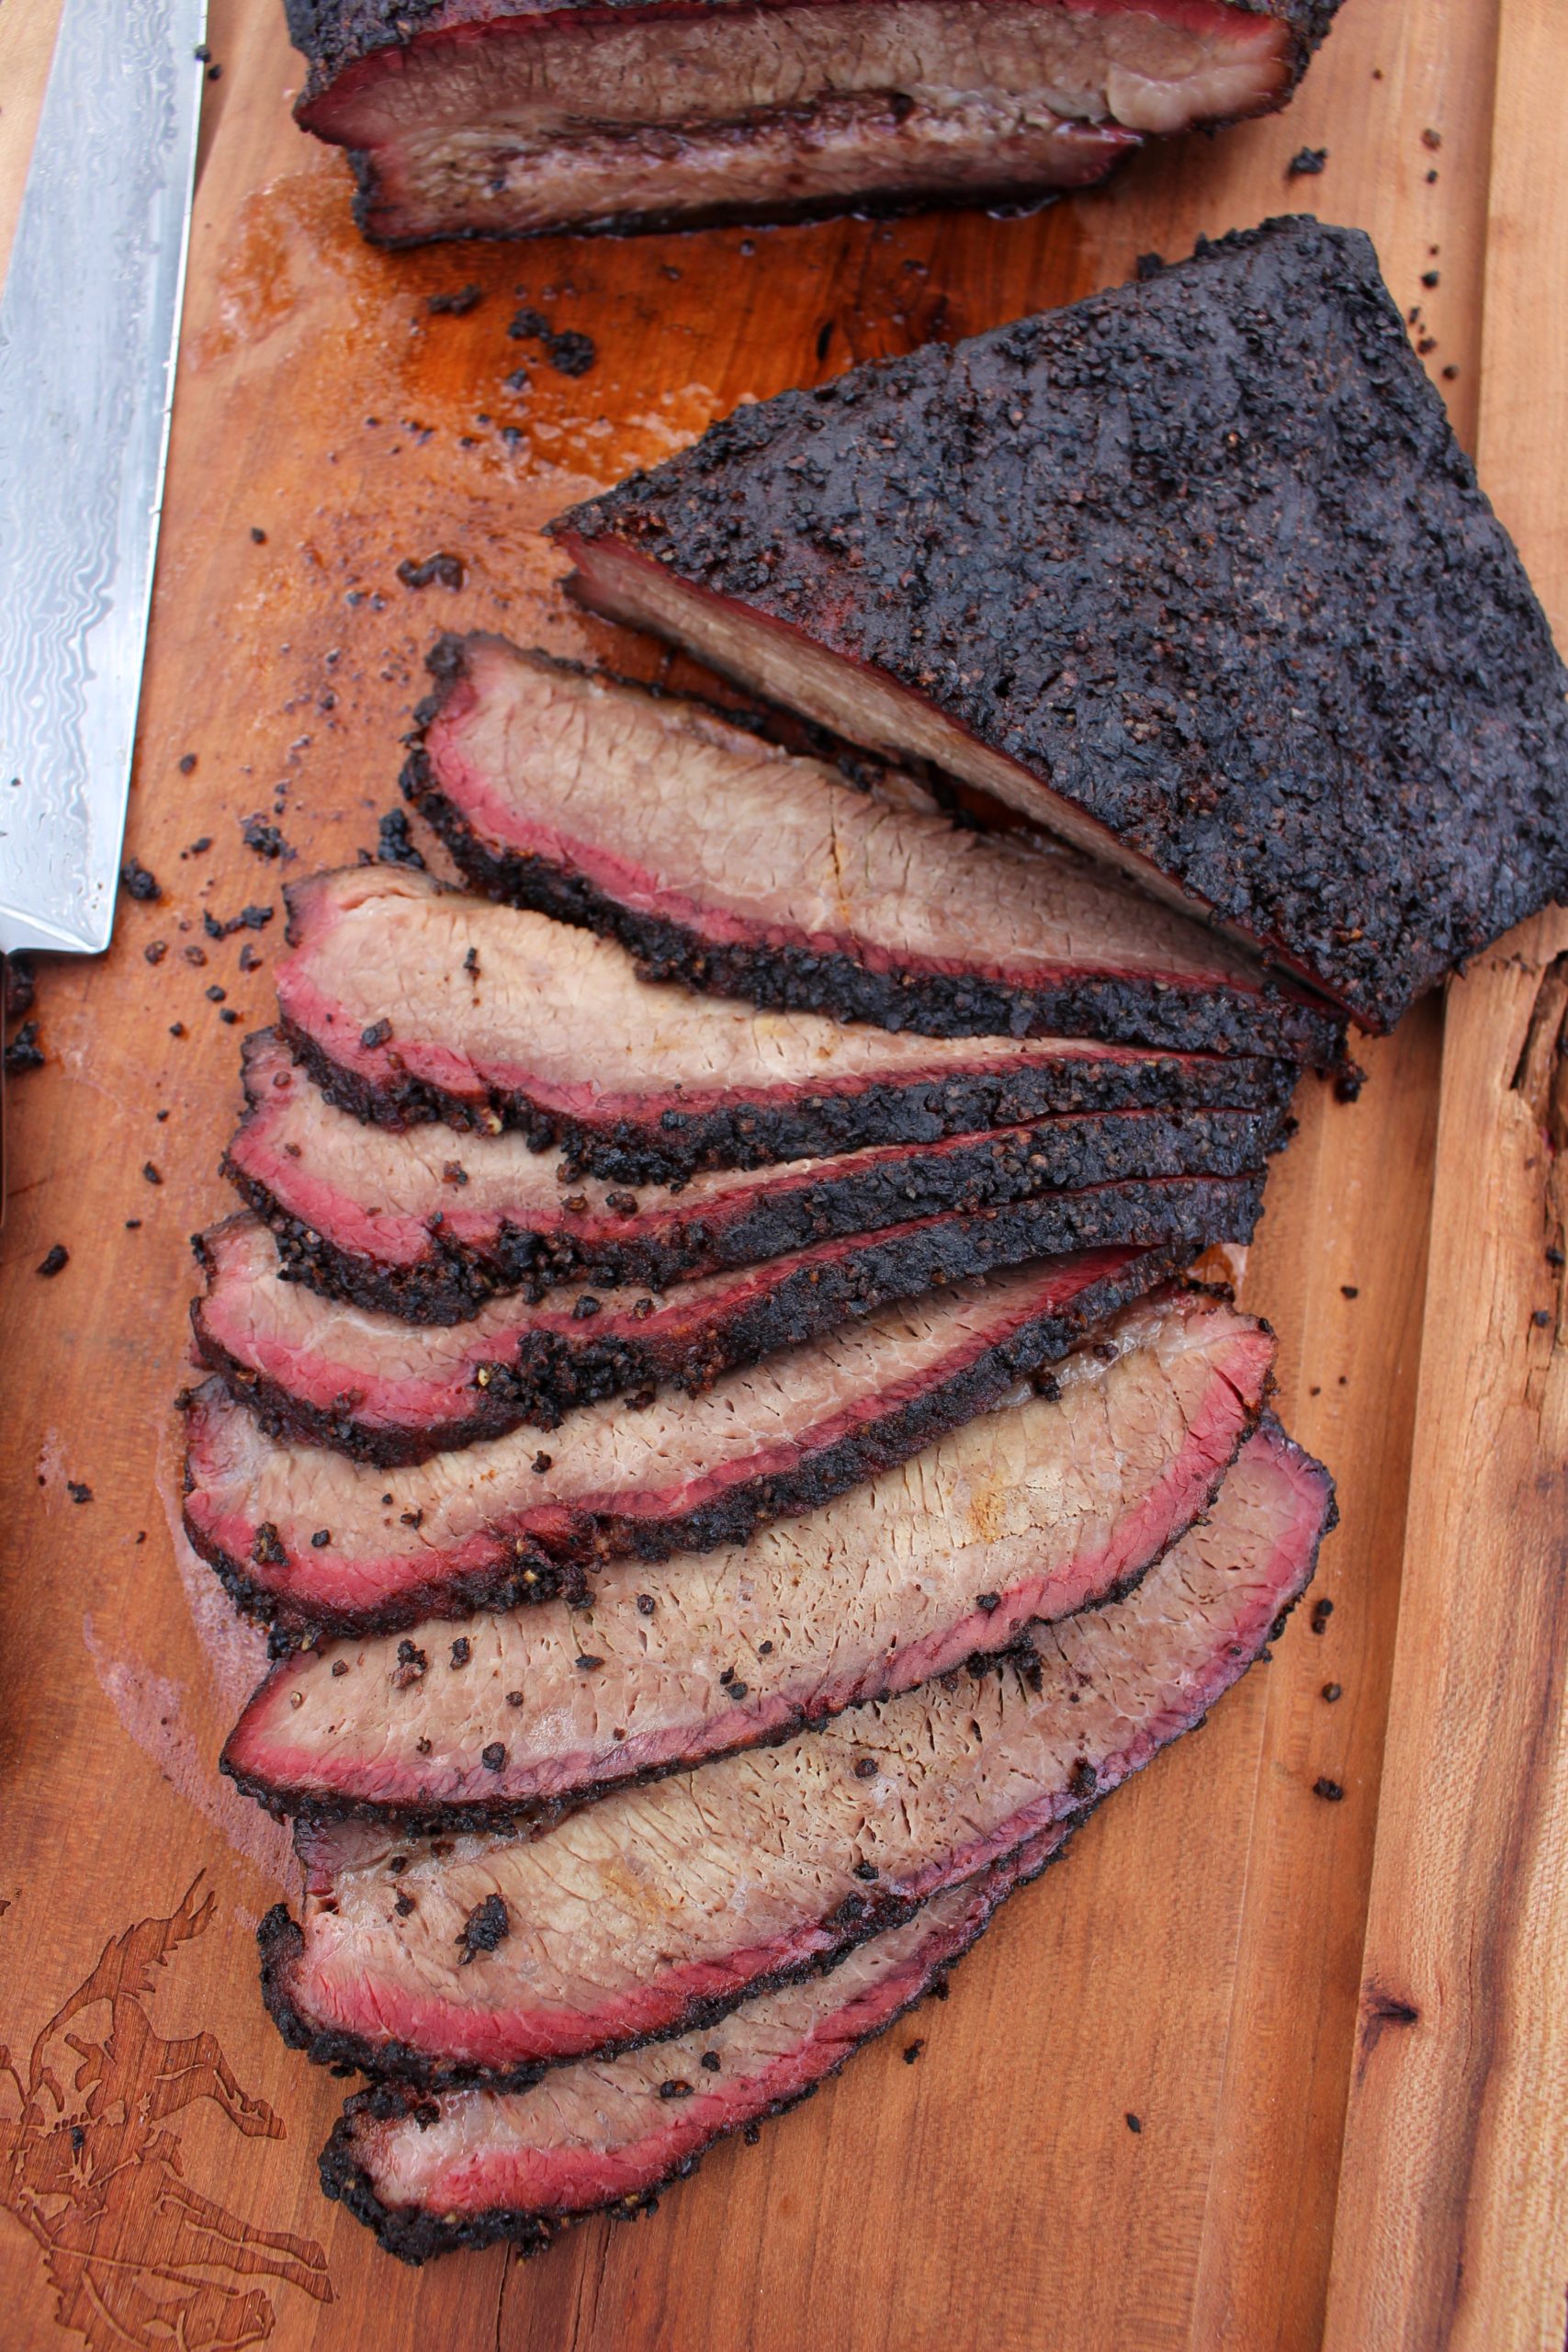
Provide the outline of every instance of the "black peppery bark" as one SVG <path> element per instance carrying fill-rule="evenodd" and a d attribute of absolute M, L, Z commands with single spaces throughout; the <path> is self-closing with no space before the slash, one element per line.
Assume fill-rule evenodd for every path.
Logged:
<path fill-rule="evenodd" d="M 1251 1001 L 1235 991 L 1108 974 L 1065 976 L 1050 986 L 1017 987 L 982 975 L 876 970 L 850 954 L 786 944 L 716 943 L 671 920 L 605 895 L 580 870 L 536 854 L 498 849 L 481 840 L 436 783 L 424 750 L 416 743 L 401 773 L 401 789 L 443 841 L 469 887 L 494 900 L 538 911 L 620 940 L 645 978 L 753 1001 L 762 1008 L 826 1013 L 837 1019 L 939 1037 L 1036 1035 L 1089 1038 L 1161 1049 L 1298 1057 L 1323 1070 L 1343 1064 L 1344 1020 L 1271 982 Z"/>
<path fill-rule="evenodd" d="M 1167 1272 L 1185 1264 L 1215 1241 L 1247 1243 L 1261 1212 L 1265 1177 L 1259 1173 L 1238 1179 L 1179 1179 L 1046 1199 L 864 1238 L 829 1261 L 809 1260 L 738 1300 L 702 1305 L 671 1329 L 639 1336 L 637 1317 L 608 1302 L 569 1340 L 550 1331 L 531 1333 L 513 1361 L 488 1365 L 465 1413 L 436 1423 L 367 1426 L 346 1396 L 341 1409 L 318 1408 L 234 1360 L 202 1321 L 200 1298 L 191 1302 L 196 1352 L 255 1412 L 268 1434 L 332 1445 L 357 1459 L 395 1467 L 530 1425 L 552 1430 L 573 1407 L 664 1385 L 698 1393 L 726 1373 L 819 1335 L 886 1304 L 1042 1256 L 1115 1244 L 1161 1250 Z M 1063 1352 L 1087 1327 L 1075 1309 L 1061 1324 Z"/>
<path fill-rule="evenodd" d="M 561 518 L 556 527 L 584 563 L 601 540 L 656 565 L 665 580 L 816 647 L 917 698 L 1019 775 L 1021 801 L 1050 805 L 1216 912 L 1232 930 L 1325 989 L 1371 1029 L 1388 1028 L 1417 993 L 1568 886 L 1568 723 L 1562 666 L 1516 552 L 1477 486 L 1360 233 L 1290 218 L 1200 247 L 1193 259 L 1070 308 L 739 410 L 682 455 Z"/>
<path fill-rule="evenodd" d="M 194 1549 L 212 1566 L 241 1611 L 274 1627 L 273 1654 L 323 1637 L 401 1631 L 434 1618 L 453 1618 L 560 1599 L 576 1607 L 591 1600 L 594 1567 L 616 1555 L 657 1565 L 684 1551 L 701 1553 L 741 1544 L 775 1520 L 803 1515 L 897 1467 L 998 1405 L 1023 1380 L 1046 1387 L 1052 1367 L 1088 1332 L 1102 1328 L 1119 1310 L 1180 1274 L 1193 1253 L 1177 1249 L 1148 1251 L 1082 1292 L 1068 1309 L 1032 1318 L 950 1377 L 893 1405 L 876 1422 L 859 1425 L 792 1466 L 734 1485 L 696 1508 L 661 1519 L 575 1510 L 549 1537 L 534 1534 L 508 1567 L 491 1567 L 456 1578 L 434 1573 L 426 1583 L 361 1611 L 307 1611 L 254 1577 L 251 1564 L 225 1550 L 186 1518 L 184 1524 Z M 266 1792 L 241 1781 L 258 1802 L 268 1803 Z"/>

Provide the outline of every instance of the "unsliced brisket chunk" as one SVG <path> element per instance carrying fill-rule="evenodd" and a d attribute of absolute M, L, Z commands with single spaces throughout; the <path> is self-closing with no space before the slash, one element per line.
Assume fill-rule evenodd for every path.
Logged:
<path fill-rule="evenodd" d="M 1247 1241 L 1260 1210 L 1263 1178 L 1193 1179 L 1103 1187 L 966 1216 L 930 1219 L 883 1233 L 819 1246 L 756 1268 L 702 1278 L 662 1294 L 557 1292 L 539 1306 L 498 1299 L 464 1326 L 428 1329 L 324 1298 L 282 1275 L 267 1228 L 242 1215 L 197 1238 L 209 1284 L 191 1310 L 200 1356 L 254 1404 L 270 1432 L 333 1444 L 367 1461 L 407 1464 L 528 1424 L 553 1430 L 567 1410 L 616 1395 L 649 1396 L 666 1385 L 698 1394 L 725 1373 L 820 1336 L 894 1301 L 1058 1251 L 1072 1334 L 1079 1332 L 1078 1296 L 1107 1277 L 1116 1283 L 1130 1266 L 1135 1289 L 1196 1257 L 1212 1241 Z"/>
<path fill-rule="evenodd" d="M 409 1673 L 410 1642 L 395 1635 L 322 1642 L 277 1664 L 247 1705 L 223 1752 L 224 1770 L 269 1810 L 315 1818 L 382 1814 L 432 1830 L 536 1815 L 795 1732 L 1013 1645 L 1032 1623 L 1055 1620 L 1126 1590 L 1208 1505 L 1260 1411 L 1274 1349 L 1266 1328 L 1191 1295 L 1131 1310 L 1094 1345 L 1060 1363 L 1045 1396 L 1018 1391 L 898 1467 L 742 1544 L 672 1558 L 650 1587 L 646 1567 L 625 1560 L 607 1564 L 584 1606 L 517 1610 L 415 1628 L 412 1645 L 427 1664 Z"/>
<path fill-rule="evenodd" d="M 1141 1177 L 1241 1174 L 1260 1168 L 1289 1130 L 1286 1109 L 1077 1113 L 921 1146 L 889 1146 L 756 1170 L 702 1172 L 671 1188 L 642 1186 L 635 1195 L 592 1176 L 568 1176 L 559 1155 L 536 1152 L 514 1130 L 455 1137 L 436 1125 L 399 1132 L 365 1125 L 324 1099 L 274 1033 L 261 1033 L 245 1043 L 246 1113 L 224 1164 L 247 1202 L 272 1225 L 287 1271 L 329 1295 L 417 1321 L 460 1322 L 497 1293 L 576 1283 L 658 1287 L 930 1215 L 998 1206 L 1042 1193 Z"/>
<path fill-rule="evenodd" d="M 617 936 L 648 975 L 783 1009 L 807 1009 L 933 1035 L 1083 1035 L 1156 1046 L 1293 1054 L 1326 1066 L 1343 1048 L 1343 1017 L 1267 978 L 1248 956 L 1073 852 L 957 827 L 906 777 L 863 792 L 825 763 L 784 752 L 714 710 L 480 636 L 441 639 L 429 662 L 436 683 L 403 783 L 477 890 Z"/>
<path fill-rule="evenodd" d="M 637 1182 L 716 1166 L 750 1166 L 890 1142 L 923 1142 L 1065 1111 L 1190 1104 L 1245 1108 L 1281 1101 L 1293 1073 L 1289 1062 L 1172 1054 L 1064 1040 L 933 1039 L 840 1025 L 818 1013 L 765 1013 L 639 980 L 624 950 L 588 933 L 454 892 L 410 869 L 369 866 L 319 876 L 288 890 L 291 950 L 276 969 L 284 1033 L 328 1093 L 356 1114 L 397 1125 L 438 1115 L 459 1126 L 513 1127 L 603 1175 Z"/>
<path fill-rule="evenodd" d="M 930 200 L 991 201 L 1095 181 L 1145 137 L 1262 113 L 1284 104 L 1338 0 L 771 0 L 760 6 L 722 0 L 680 10 L 643 0 L 286 0 L 290 33 L 311 69 L 297 116 L 305 128 L 352 151 L 359 185 L 356 217 L 371 238 L 396 244 L 447 236 L 525 234 L 560 227 L 620 230 L 807 215 Z"/>
<path fill-rule="evenodd" d="M 928 756 L 1231 931 L 1322 989 L 1369 1028 L 1389 1027 L 1416 995 L 1564 888 L 1568 867 L 1568 705 L 1547 621 L 1417 359 L 1362 233 L 1289 218 L 1201 246 L 1192 259 L 1077 305 L 739 409 L 687 451 L 562 518 L 557 528 L 596 608 L 671 635 L 748 684 L 886 754 Z"/>
<path fill-rule="evenodd" d="M 590 1593 L 594 1570 L 618 1555 L 642 1562 L 745 1542 L 757 1526 L 816 1508 L 898 1464 L 970 1419 L 1018 1396 L 1021 1380 L 1066 1382 L 1070 1366 L 1103 1367 L 1104 1356 L 1077 1354 L 1043 1374 L 1060 1350 L 1066 1302 L 1061 1271 L 1050 1261 L 887 1308 L 846 1329 L 728 1375 L 700 1397 L 627 1408 L 612 1400 L 569 1416 L 546 1450 L 525 1430 L 399 1472 L 359 1464 L 332 1450 L 273 1440 L 217 1379 L 202 1384 L 187 1408 L 186 1530 L 242 1606 L 294 1632 L 398 1633 L 425 1619 Z M 1202 1362 L 1219 1426 L 1238 1396 L 1256 1408 L 1272 1347 L 1261 1332 L 1213 1306 L 1179 1298 L 1151 1310 L 1149 1378 L 1190 1386 Z M 1201 1440 L 1212 1421 L 1195 1404 L 1188 1414 Z"/>
<path fill-rule="evenodd" d="M 1327 1475 L 1267 1422 L 1238 1456 L 1208 1520 L 1184 1537 L 1125 1600 L 1031 1633 L 1032 1668 L 934 1686 L 858 1710 L 810 1734 L 604 1798 L 534 1839 L 472 1832 L 423 1843 L 371 1823 L 343 1823 L 302 1835 L 307 1877 L 301 1926 L 280 1906 L 263 1922 L 264 1990 L 285 2037 L 326 2061 L 345 2060 L 441 2086 L 479 2078 L 521 2081 L 537 2065 L 685 2032 L 724 2014 L 748 1995 L 819 1969 L 930 1899 L 1078 1814 L 1196 1721 L 1251 1661 L 1307 1581 L 1333 1506 Z"/>
<path fill-rule="evenodd" d="M 350 2100 L 321 2159 L 321 2183 L 402 2260 L 417 2264 L 443 2252 L 509 2239 L 525 2256 L 545 2251 L 572 2220 L 599 2210 L 625 2219 L 651 2207 L 655 2192 L 691 2173 L 704 2151 L 737 2130 L 792 2108 L 923 1997 L 980 1936 L 1001 1901 L 1044 1869 L 1071 1834 L 1063 1823 L 972 1880 L 935 1896 L 909 1922 L 869 1939 L 829 1973 L 759 1996 L 702 2031 L 606 2059 L 589 2058 L 552 2070 L 528 2091 L 454 2090 L 434 2099 L 404 2084 L 386 2083 Z"/>

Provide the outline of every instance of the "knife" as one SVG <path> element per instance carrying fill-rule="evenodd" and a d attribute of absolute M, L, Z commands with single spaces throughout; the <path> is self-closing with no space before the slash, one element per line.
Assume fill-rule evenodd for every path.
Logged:
<path fill-rule="evenodd" d="M 162 496 L 188 236 L 202 83 L 206 0 L 65 0 L 0 308 L 0 986 L 6 954 L 30 947 L 95 955 L 107 946 L 112 928 Z M 0 1209 L 4 1200 L 4 1111 L 0 1106 Z"/>

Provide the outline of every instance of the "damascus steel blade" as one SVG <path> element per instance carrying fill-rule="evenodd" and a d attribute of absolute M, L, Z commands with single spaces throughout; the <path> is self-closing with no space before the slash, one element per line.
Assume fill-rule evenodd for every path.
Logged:
<path fill-rule="evenodd" d="M 200 106 L 206 0 L 66 0 L 0 309 L 0 952 L 29 947 L 101 952 L 112 928 L 160 509 Z"/>

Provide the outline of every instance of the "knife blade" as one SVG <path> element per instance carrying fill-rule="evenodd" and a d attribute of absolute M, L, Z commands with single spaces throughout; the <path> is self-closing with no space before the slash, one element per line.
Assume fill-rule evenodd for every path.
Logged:
<path fill-rule="evenodd" d="M 188 236 L 202 83 L 206 0 L 65 0 L 0 307 L 0 955 L 24 948 L 101 953 L 111 934 L 159 522 Z"/>

